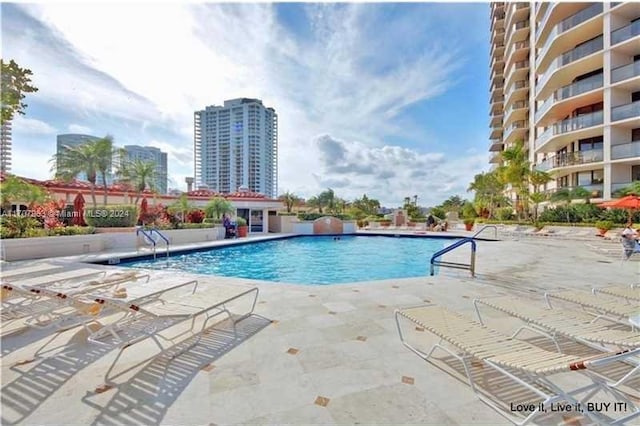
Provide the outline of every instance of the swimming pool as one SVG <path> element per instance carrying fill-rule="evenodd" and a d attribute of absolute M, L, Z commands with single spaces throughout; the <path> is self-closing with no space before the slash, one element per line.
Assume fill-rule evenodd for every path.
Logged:
<path fill-rule="evenodd" d="M 432 254 L 458 240 L 437 238 L 402 238 L 387 236 L 340 236 L 338 241 L 334 236 L 306 236 L 252 243 L 174 255 L 156 260 L 125 261 L 121 266 L 180 271 L 199 274 L 214 275 L 299 284 L 317 284 L 324 285 L 340 283 L 415 277 L 428 275 L 429 260 Z"/>

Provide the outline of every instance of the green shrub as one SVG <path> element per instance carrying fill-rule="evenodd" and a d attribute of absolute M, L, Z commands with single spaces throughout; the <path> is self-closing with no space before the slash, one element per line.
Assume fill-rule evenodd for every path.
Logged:
<path fill-rule="evenodd" d="M 437 218 L 442 219 L 444 220 L 446 217 L 446 212 L 444 208 L 438 207 L 434 207 L 430 210 L 430 214 Z"/>
<path fill-rule="evenodd" d="M 241 226 L 247 226 L 247 221 L 242 217 L 237 217 L 236 219 L 236 223 L 238 227 Z"/>
<path fill-rule="evenodd" d="M 214 227 L 214 223 L 206 223 L 202 222 L 204 223 L 185 223 L 179 228 L 182 229 L 195 229 L 210 228 Z"/>
<path fill-rule="evenodd" d="M 312 213 L 301 213 L 297 215 L 299 219 L 305 221 L 313 221 L 322 217 L 332 216 L 342 220 L 352 220 L 352 216 L 344 214 Z"/>
<path fill-rule="evenodd" d="M 95 208 L 86 208 L 84 214 L 85 221 L 89 226 L 96 227 L 133 227 L 137 223 L 138 213 L 137 206 L 127 205 L 114 205 Z"/>
<path fill-rule="evenodd" d="M 513 209 L 510 207 L 501 207 L 503 208 L 498 208 L 495 213 L 496 213 L 496 218 L 501 221 L 512 220 L 514 217 Z"/>
<path fill-rule="evenodd" d="M 42 224 L 35 218 L 28 216 L 11 215 L 9 216 L 2 216 L 0 223 L 0 238 L 17 238 L 26 237 L 31 230 L 42 229 Z"/>
<path fill-rule="evenodd" d="M 296 216 L 297 214 L 298 213 L 290 212 L 278 212 L 277 215 L 280 216 Z"/>
<path fill-rule="evenodd" d="M 597 221 L 595 224 L 596 228 L 605 230 L 607 231 L 613 228 L 614 224 L 612 221 L 608 221 L 605 220 L 601 221 Z"/>
<path fill-rule="evenodd" d="M 66 227 L 62 227 L 54 228 L 46 230 L 46 234 L 50 236 L 61 236 L 82 235 L 95 234 L 95 228 L 91 227 L 68 226 Z"/>

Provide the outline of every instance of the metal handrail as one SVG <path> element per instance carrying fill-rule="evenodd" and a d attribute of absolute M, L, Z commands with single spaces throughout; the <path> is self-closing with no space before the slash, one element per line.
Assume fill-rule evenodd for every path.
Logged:
<path fill-rule="evenodd" d="M 476 245 L 475 239 L 467 237 L 462 239 L 451 245 L 433 254 L 430 260 L 430 274 L 431 276 L 435 275 L 435 266 L 439 266 L 448 267 L 456 269 L 463 269 L 471 271 L 471 277 L 475 277 L 475 267 Z M 453 262 L 436 261 L 436 259 L 449 252 L 467 243 L 471 244 L 471 256 L 470 263 L 468 264 Z"/>
<path fill-rule="evenodd" d="M 474 238 L 486 229 L 491 228 L 493 228 L 495 232 L 495 237 L 493 238 L 497 240 L 498 232 L 497 226 L 493 225 L 484 225 L 481 229 L 476 232 L 471 238 Z"/>
<path fill-rule="evenodd" d="M 153 238 L 151 234 L 148 234 L 145 230 L 141 228 L 137 228 L 136 231 L 136 236 L 138 236 L 141 232 L 149 245 L 149 241 L 152 243 L 153 247 L 153 251 L 154 261 L 156 258 L 156 242 Z"/>
<path fill-rule="evenodd" d="M 153 234 L 153 232 L 157 233 L 159 237 L 165 241 L 166 245 L 166 256 L 169 257 L 169 246 L 170 242 L 168 238 L 161 233 L 157 228 L 151 228 L 151 234 Z"/>

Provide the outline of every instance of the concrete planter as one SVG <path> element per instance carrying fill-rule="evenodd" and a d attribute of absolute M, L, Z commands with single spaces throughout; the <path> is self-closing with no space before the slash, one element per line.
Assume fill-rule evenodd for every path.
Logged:
<path fill-rule="evenodd" d="M 98 227 L 94 229 L 97 234 L 102 233 L 135 233 L 136 227 Z"/>
<path fill-rule="evenodd" d="M 12 261 L 76 255 L 82 254 L 99 252 L 105 249 L 103 236 L 92 234 L 90 235 L 60 236 L 8 239 L 4 239 L 0 241 L 0 250 L 2 254 L 2 259 L 6 261 Z"/>
<path fill-rule="evenodd" d="M 184 244 L 202 242 L 219 240 L 220 239 L 224 239 L 224 234 L 225 230 L 223 226 L 207 228 L 189 229 L 163 230 L 159 231 L 170 241 L 170 244 Z M 159 245 L 164 245 L 164 241 L 159 241 Z"/>

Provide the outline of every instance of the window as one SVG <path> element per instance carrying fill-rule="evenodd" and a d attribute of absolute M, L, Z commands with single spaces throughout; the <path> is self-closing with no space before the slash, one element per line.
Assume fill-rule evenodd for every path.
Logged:
<path fill-rule="evenodd" d="M 632 129 L 632 137 L 631 139 L 632 141 L 636 141 L 640 140 L 640 128 L 634 128 L 636 129 Z"/>
<path fill-rule="evenodd" d="M 596 184 L 600 184 L 603 183 L 604 176 L 603 174 L 603 170 L 594 170 L 592 171 L 580 172 L 577 174 L 578 180 L 578 186 L 588 186 Z"/>
<path fill-rule="evenodd" d="M 603 150 L 603 136 L 598 136 L 596 137 L 579 140 L 579 151 L 592 150 Z"/>

